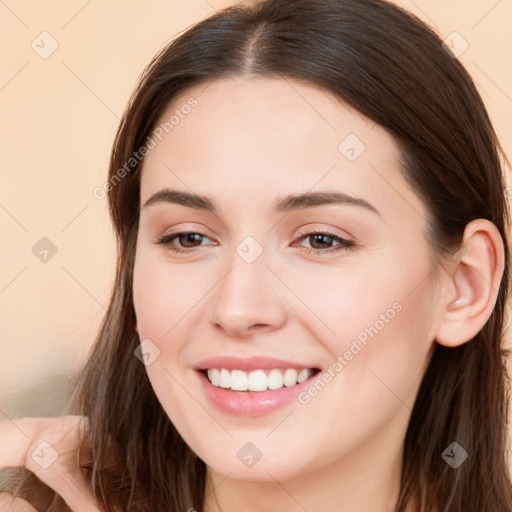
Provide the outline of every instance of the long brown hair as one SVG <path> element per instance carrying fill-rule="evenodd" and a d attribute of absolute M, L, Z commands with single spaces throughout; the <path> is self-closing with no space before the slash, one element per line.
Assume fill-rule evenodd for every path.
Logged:
<path fill-rule="evenodd" d="M 476 218 L 488 219 L 497 226 L 506 246 L 505 269 L 495 307 L 483 329 L 469 342 L 453 349 L 437 345 L 420 387 L 404 440 L 401 491 L 395 511 L 442 512 L 511 512 L 512 492 L 507 457 L 508 381 L 505 350 L 502 345 L 509 284 L 508 213 L 501 159 L 504 155 L 482 101 L 468 73 L 454 56 L 448 54 L 437 34 L 416 17 L 384 0 L 268 0 L 249 6 L 231 6 L 194 25 L 161 50 L 144 71 L 123 116 L 111 153 L 109 179 L 119 178 L 119 171 L 139 148 L 143 147 L 163 112 L 175 96 L 190 87 L 222 77 L 244 75 L 291 78 L 323 87 L 390 132 L 400 147 L 403 164 L 402 174 L 426 205 L 429 213 L 429 240 L 437 254 L 446 255 L 460 248 L 465 225 Z M 118 243 L 117 273 L 109 306 L 95 346 L 76 385 L 69 413 L 87 415 L 90 421 L 95 456 L 87 474 L 99 501 L 106 510 L 167 512 L 203 509 L 206 466 L 183 441 L 158 401 L 143 366 L 133 353 L 140 341 L 134 330 L 135 318 L 132 296 L 132 275 L 138 226 L 140 163 L 120 178 L 110 182 L 108 201 Z M 455 440 L 470 453 L 470 460 L 453 470 L 440 455 Z M 105 457 L 109 444 L 116 452 L 116 463 L 106 466 Z M 59 497 L 47 510 L 58 510 Z"/>

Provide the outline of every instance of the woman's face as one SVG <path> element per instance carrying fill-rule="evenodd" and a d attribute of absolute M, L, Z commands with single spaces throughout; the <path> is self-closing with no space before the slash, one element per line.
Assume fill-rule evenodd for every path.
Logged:
<path fill-rule="evenodd" d="M 399 463 L 401 446 L 417 390 L 430 356 L 437 323 L 436 302 L 438 295 L 431 253 L 425 237 L 426 208 L 399 173 L 399 151 L 388 133 L 320 88 L 292 80 L 237 77 L 191 88 L 175 99 L 152 134 L 141 178 L 141 208 L 134 274 L 134 304 L 147 373 L 160 403 L 190 448 L 216 472 L 242 480 L 278 481 L 332 468 L 349 470 L 354 478 L 370 464 L 378 471 L 386 461 Z M 214 386 L 200 369 L 219 369 L 210 372 Z M 307 369 L 321 370 L 310 378 Z"/>

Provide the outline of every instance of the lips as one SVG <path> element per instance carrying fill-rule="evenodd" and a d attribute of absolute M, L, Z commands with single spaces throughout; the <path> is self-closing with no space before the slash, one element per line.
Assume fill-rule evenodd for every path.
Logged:
<path fill-rule="evenodd" d="M 245 417 L 263 416 L 288 406 L 296 400 L 298 395 L 310 386 L 315 376 L 313 376 L 300 383 L 295 384 L 290 387 L 284 386 L 278 389 L 268 389 L 260 391 L 241 391 L 230 389 L 225 389 L 219 386 L 213 385 L 209 380 L 206 374 L 206 370 L 199 370 L 195 372 L 197 376 L 199 385 L 202 389 L 205 397 L 214 408 L 232 416 Z"/>
<path fill-rule="evenodd" d="M 205 359 L 193 367 L 198 377 L 200 385 L 206 397 L 215 408 L 231 415 L 238 416 L 258 416 L 268 414 L 292 403 L 300 392 L 307 388 L 320 369 L 311 364 L 265 356 L 256 356 L 249 358 L 243 358 L 231 356 L 219 356 Z"/>

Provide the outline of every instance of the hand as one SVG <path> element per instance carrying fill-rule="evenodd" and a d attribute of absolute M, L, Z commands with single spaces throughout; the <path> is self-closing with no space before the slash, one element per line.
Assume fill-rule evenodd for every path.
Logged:
<path fill-rule="evenodd" d="M 69 415 L 53 418 L 21 418 L 13 420 L 4 420 L 0 422 L 0 468 L 23 466 L 34 473 L 39 479 L 59 494 L 73 512 L 101 512 L 90 485 L 86 481 L 78 464 L 77 458 L 78 450 L 82 440 L 88 436 L 88 419 L 84 416 Z M 80 453 L 80 461 L 90 456 L 90 447 L 86 443 Z"/>

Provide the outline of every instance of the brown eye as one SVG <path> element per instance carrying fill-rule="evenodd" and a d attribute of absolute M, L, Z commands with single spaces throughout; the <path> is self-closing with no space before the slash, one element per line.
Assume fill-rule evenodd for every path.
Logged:
<path fill-rule="evenodd" d="M 322 249 L 325 248 L 325 244 L 326 244 L 330 247 L 334 240 L 334 238 L 329 235 L 325 234 L 310 234 L 312 235 L 308 235 L 312 248 Z M 314 245 L 318 244 L 322 247 L 317 247 Z"/>
<path fill-rule="evenodd" d="M 344 249 L 347 250 L 355 246 L 355 242 L 351 241 L 330 233 L 324 232 L 306 232 L 301 234 L 300 240 L 306 240 L 310 243 L 310 247 L 303 246 L 307 254 L 312 252 L 316 254 L 322 254 L 336 252 Z"/>
<path fill-rule="evenodd" d="M 195 242 L 199 242 L 199 245 L 201 245 L 201 239 L 202 235 L 198 233 L 182 233 L 184 234 L 179 234 L 172 238 L 176 238 L 179 241 L 182 246 L 187 247 L 196 247 Z"/>
<path fill-rule="evenodd" d="M 201 243 L 203 238 L 209 239 L 206 235 L 194 232 L 181 232 L 179 233 L 170 234 L 164 236 L 155 242 L 156 244 L 163 245 L 172 252 L 181 253 L 192 252 L 197 247 L 201 245 L 206 245 Z M 173 244 L 177 239 L 178 245 Z"/>

